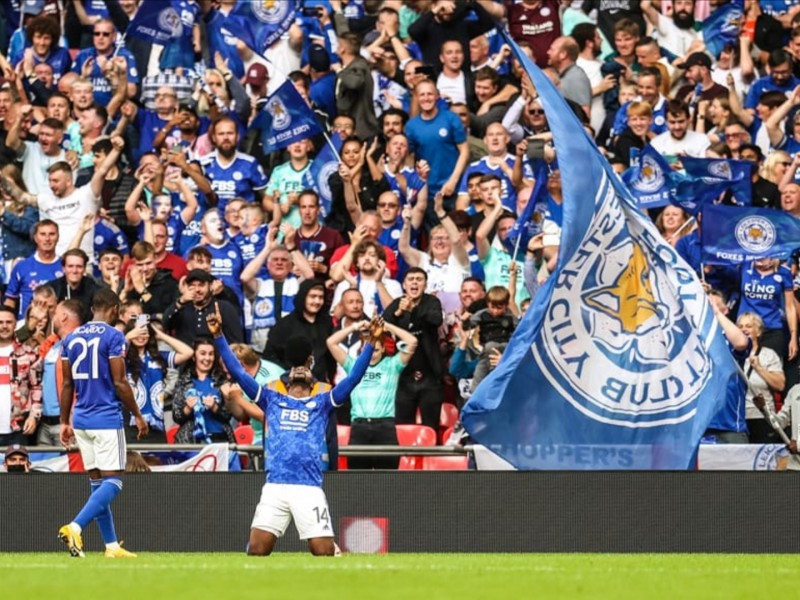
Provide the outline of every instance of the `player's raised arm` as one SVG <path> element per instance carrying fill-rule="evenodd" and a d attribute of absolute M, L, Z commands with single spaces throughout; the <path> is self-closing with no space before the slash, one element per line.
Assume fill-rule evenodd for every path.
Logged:
<path fill-rule="evenodd" d="M 207 315 L 207 323 L 209 331 L 213 337 L 217 349 L 224 364 L 233 378 L 240 386 L 247 396 L 257 402 L 259 397 L 261 387 L 244 369 L 230 348 L 222 332 L 222 318 L 219 309 L 219 305 L 215 302 L 215 312 Z"/>

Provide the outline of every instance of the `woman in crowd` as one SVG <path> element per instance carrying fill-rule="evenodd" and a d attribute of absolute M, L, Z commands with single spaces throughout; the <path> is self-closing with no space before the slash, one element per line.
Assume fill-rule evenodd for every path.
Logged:
<path fill-rule="evenodd" d="M 744 367 L 747 378 L 747 387 L 745 413 L 749 435 L 749 442 L 754 443 L 774 443 L 779 441 L 771 427 L 753 401 L 754 396 L 764 397 L 767 405 L 774 413 L 775 409 L 773 393 L 783 391 L 785 384 L 785 378 L 781 359 L 775 351 L 762 345 L 761 340 L 764 330 L 764 323 L 758 315 L 752 312 L 744 312 L 739 315 L 737 326 L 752 340 L 752 350 L 749 358 Z"/>
<path fill-rule="evenodd" d="M 385 354 L 385 339 L 377 342 L 366 373 L 360 382 L 350 394 L 351 406 L 351 420 L 350 445 L 398 445 L 395 426 L 395 401 L 400 375 L 417 349 L 417 338 L 407 331 L 388 323 L 384 323 L 385 330 L 396 337 L 398 352 L 390 357 Z M 357 360 L 339 345 L 349 336 L 359 331 L 369 334 L 369 321 L 360 321 L 336 332 L 327 339 L 327 346 L 336 361 L 349 374 Z M 348 458 L 349 469 L 397 469 L 400 457 L 357 457 Z"/>
<path fill-rule="evenodd" d="M 126 323 L 125 330 L 126 338 L 130 346 L 125 357 L 129 381 L 134 392 L 135 400 L 150 428 L 147 441 L 151 443 L 166 443 L 164 419 L 165 379 L 167 369 L 173 369 L 189 361 L 193 355 L 192 348 L 183 342 L 163 332 L 160 327 L 155 327 L 147 321 L 135 319 Z M 138 431 L 132 418 L 126 422 L 126 437 L 129 443 L 136 442 Z M 159 351 L 158 342 L 163 342 L 173 350 L 166 352 Z"/>
<path fill-rule="evenodd" d="M 677 206 L 673 205 L 667 205 L 656 218 L 655 223 L 658 230 L 667 242 L 674 247 L 679 239 L 689 234 L 695 226 L 686 224 L 689 219 L 688 215 L 684 210 Z"/>
<path fill-rule="evenodd" d="M 226 382 L 226 377 L 220 365 L 215 345 L 210 338 L 198 337 L 194 344 L 193 356 L 183 368 L 179 376 L 173 396 L 172 409 L 174 421 L 181 426 L 175 438 L 177 443 L 204 444 L 219 442 L 234 443 L 233 429 L 230 424 L 231 414 L 226 407 L 226 402 L 233 400 L 232 396 L 242 394 L 239 389 Z"/>

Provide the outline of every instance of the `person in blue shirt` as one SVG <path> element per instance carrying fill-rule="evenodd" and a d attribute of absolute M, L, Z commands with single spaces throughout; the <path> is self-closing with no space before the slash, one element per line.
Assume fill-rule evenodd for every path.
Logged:
<path fill-rule="evenodd" d="M 779 91 L 788 95 L 800 84 L 800 80 L 793 75 L 793 59 L 785 50 L 777 49 L 770 53 L 768 59 L 769 74 L 762 77 L 753 82 L 744 101 L 744 108 L 755 115 L 755 109 L 762 94 L 768 91 Z"/>
<path fill-rule="evenodd" d="M 113 95 L 111 82 L 106 76 L 105 71 L 118 57 L 125 58 L 128 80 L 126 93 L 130 99 L 136 95 L 139 78 L 134 57 L 126 48 L 115 49 L 117 34 L 116 28 L 109 19 L 100 19 L 93 27 L 93 46 L 82 50 L 75 59 L 72 69 L 76 73 L 80 74 L 91 69 L 88 78 L 91 82 L 93 87 L 94 100 L 98 105 L 107 106 L 111 100 Z"/>
<path fill-rule="evenodd" d="M 174 369 L 193 358 L 194 352 L 191 346 L 167 334 L 159 327 L 154 327 L 150 322 L 149 315 L 143 314 L 128 323 L 125 328 L 126 340 L 130 342 L 131 347 L 126 357 L 129 381 L 132 387 L 135 399 L 150 428 L 147 443 L 167 443 L 164 421 L 165 380 L 167 369 Z M 131 442 L 135 442 L 138 432 L 131 417 L 126 426 L 126 438 Z M 160 351 L 158 342 L 164 342 L 172 350 L 168 351 Z"/>
<path fill-rule="evenodd" d="M 104 288 L 95 293 L 92 305 L 93 319 L 65 337 L 60 363 L 63 379 L 60 398 L 61 443 L 68 448 L 76 440 L 85 467 L 90 479 L 91 492 L 88 501 L 72 521 L 59 529 L 58 535 L 73 557 L 85 557 L 81 532 L 96 519 L 106 548 L 105 556 L 109 558 L 132 558 L 136 555 L 122 548 L 117 539 L 110 505 L 122 490 L 122 475 L 125 469 L 126 453 L 121 404 L 133 414 L 140 439 L 148 434 L 149 427 L 137 404 L 126 376 L 125 359 L 126 344 L 123 334 L 112 325 L 117 322 L 119 314 L 119 298 L 110 289 Z"/>
<path fill-rule="evenodd" d="M 323 439 L 330 413 L 343 403 L 365 374 L 377 342 L 384 334 L 382 320 L 374 319 L 370 324 L 368 341 L 347 377 L 330 390 L 327 385 L 315 384 L 309 365 L 292 367 L 286 378 L 278 380 L 267 387 L 261 386 L 246 372 L 233 353 L 223 335 L 220 313 L 208 314 L 207 323 L 223 361 L 232 377 L 255 403 L 239 402 L 240 408 L 253 418 L 264 421 L 270 431 L 267 443 L 266 482 L 252 522 L 248 551 L 250 555 L 269 555 L 293 518 L 301 539 L 307 539 L 311 554 L 330 556 L 335 554 L 334 532 L 326 498 L 321 486 L 322 476 L 318 450 Z"/>

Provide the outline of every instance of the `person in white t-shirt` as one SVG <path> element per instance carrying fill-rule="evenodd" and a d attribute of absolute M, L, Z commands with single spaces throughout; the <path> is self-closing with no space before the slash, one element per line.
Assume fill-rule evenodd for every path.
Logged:
<path fill-rule="evenodd" d="M 651 143 L 652 147 L 661 154 L 665 156 L 689 156 L 704 159 L 706 150 L 710 145 L 710 139 L 704 134 L 689 130 L 690 122 L 689 108 L 687 104 L 679 100 L 669 100 L 667 107 L 667 131 L 656 136 Z"/>
<path fill-rule="evenodd" d="M 702 32 L 695 29 L 694 11 L 695 7 L 695 0 L 673 0 L 673 16 L 669 17 L 662 14 L 654 7 L 652 0 L 642 0 L 641 5 L 642 12 L 655 29 L 654 36 L 663 48 L 678 56 L 684 57 L 694 51 L 699 51 L 702 47 L 703 37 Z"/>
<path fill-rule="evenodd" d="M 339 318 L 343 312 L 340 302 L 344 291 L 351 288 L 359 289 L 364 300 L 364 314 L 369 317 L 382 314 L 385 308 L 397 298 L 403 295 L 402 287 L 399 282 L 386 276 L 388 274 L 386 266 L 386 253 L 383 246 L 376 241 L 364 240 L 354 249 L 354 257 L 357 273 L 355 277 L 347 273 L 344 281 L 340 282 L 335 289 L 332 303 L 331 314 Z"/>
<path fill-rule="evenodd" d="M 67 250 L 71 241 L 76 235 L 85 216 L 89 214 L 96 214 L 100 207 L 100 197 L 107 173 L 117 161 L 124 146 L 122 137 L 116 136 L 111 139 L 113 149 L 96 169 L 89 183 L 79 188 L 74 187 L 73 170 L 66 161 L 55 162 L 48 170 L 49 189 L 37 195 L 24 192 L 9 179 L 5 180 L 11 194 L 17 201 L 39 208 L 41 219 L 50 219 L 59 225 L 59 240 L 55 251 L 59 257 Z M 84 235 L 80 248 L 90 256 L 94 255 L 93 248 L 94 235 Z"/>

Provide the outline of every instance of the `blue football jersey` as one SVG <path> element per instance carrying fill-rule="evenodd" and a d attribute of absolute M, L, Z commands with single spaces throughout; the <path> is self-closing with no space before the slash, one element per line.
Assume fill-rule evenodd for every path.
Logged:
<path fill-rule="evenodd" d="M 153 358 L 150 354 L 146 353 L 144 357 L 139 379 L 135 382 L 129 373 L 128 378 L 134 393 L 135 400 L 150 428 L 159 431 L 164 431 L 164 420 L 163 415 L 165 388 L 164 383 L 165 372 L 162 368 L 160 363 Z M 161 352 L 161 356 L 165 362 L 168 368 L 175 368 L 175 360 L 176 354 L 173 350 L 169 352 Z M 130 426 L 135 425 L 135 420 L 131 416 Z"/>
<path fill-rule="evenodd" d="M 251 235 L 246 236 L 242 233 L 238 233 L 232 240 L 238 247 L 241 253 L 242 258 L 245 264 L 249 264 L 263 249 L 266 244 L 267 236 L 269 229 L 266 224 L 262 224 Z M 265 278 L 269 276 L 265 261 L 258 273 L 257 276 L 261 278 Z"/>
<path fill-rule="evenodd" d="M 256 195 L 256 191 L 263 191 L 267 186 L 268 180 L 263 170 L 257 161 L 251 156 L 237 151 L 233 161 L 229 166 L 223 166 L 219 163 L 216 153 L 212 153 L 204 157 L 201 161 L 201 166 L 206 177 L 209 181 L 218 198 L 217 208 L 222 215 L 227 204 L 231 199 L 238 197 L 248 202 L 252 202 L 260 199 L 261 194 Z"/>
<path fill-rule="evenodd" d="M 211 274 L 220 280 L 234 291 L 239 299 L 240 305 L 242 305 L 244 300 L 243 289 L 240 275 L 244 267 L 244 264 L 240 250 L 231 240 L 227 240 L 220 246 L 216 246 L 212 244 L 206 244 L 203 246 L 211 252 Z"/>
<path fill-rule="evenodd" d="M 63 343 L 62 359 L 69 362 L 75 389 L 75 401 L 73 409 L 73 428 L 78 429 L 120 429 L 123 425 L 121 403 L 117 396 L 110 368 L 110 360 L 114 358 L 124 358 L 127 346 L 124 335 L 118 330 L 105 322 L 91 321 L 75 330 L 66 337 Z"/>
<path fill-rule="evenodd" d="M 63 268 L 60 260 L 58 259 L 51 263 L 42 263 L 35 254 L 15 264 L 4 296 L 18 300 L 18 319 L 23 319 L 33 296 L 34 290 L 39 286 L 63 276 Z"/>
<path fill-rule="evenodd" d="M 262 386 L 255 403 L 265 412 L 269 435 L 266 442 L 268 459 L 266 464 L 267 482 L 319 486 L 323 483 L 320 458 L 320 441 L 325 439 L 325 433 L 330 412 L 335 408 L 330 390 L 304 399 L 294 398 Z"/>

